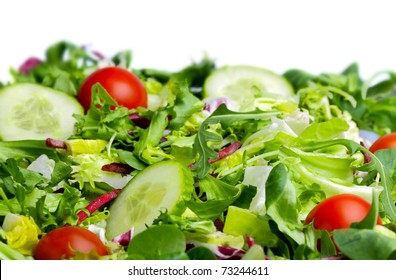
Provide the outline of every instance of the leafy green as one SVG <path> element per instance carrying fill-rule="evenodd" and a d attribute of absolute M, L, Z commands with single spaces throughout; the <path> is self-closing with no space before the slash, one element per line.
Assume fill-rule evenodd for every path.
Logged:
<path fill-rule="evenodd" d="M 321 231 L 320 242 L 320 248 L 321 256 L 325 258 L 325 257 L 329 257 L 334 256 L 337 254 L 337 251 L 335 247 L 333 239 L 331 238 L 331 234 L 325 230 L 323 230 Z"/>
<path fill-rule="evenodd" d="M 136 129 L 129 117 L 130 113 L 127 107 L 119 106 L 99 83 L 96 83 L 92 88 L 92 103 L 88 111 L 85 115 L 74 115 L 77 121 L 76 126 L 75 137 L 79 137 L 87 139 L 102 139 L 108 141 L 114 137 L 114 141 L 119 144 L 130 145 L 134 137 L 133 132 L 136 133 Z"/>
<path fill-rule="evenodd" d="M 380 196 L 382 206 L 383 206 L 386 213 L 392 219 L 396 219 L 396 207 L 392 199 L 392 191 L 394 183 L 392 179 L 379 159 L 367 149 L 358 143 L 354 141 L 346 139 L 335 139 L 337 140 L 332 140 L 314 143 L 306 143 L 303 149 L 304 151 L 314 150 L 331 146 L 336 145 L 341 145 L 347 148 L 350 153 L 353 154 L 360 151 L 369 154 L 371 157 L 371 161 L 356 168 L 361 171 L 365 171 L 378 174 L 380 176 L 383 189 Z M 371 192 L 370 188 L 367 188 L 367 191 Z"/>
<path fill-rule="evenodd" d="M 391 71 L 380 72 L 365 81 L 361 79 L 358 64 L 353 63 L 340 73 L 322 73 L 317 75 L 295 68 L 283 74 L 297 92 L 294 100 L 259 98 L 255 100 L 256 110 L 248 112 L 235 112 L 226 107 L 227 101 L 210 114 L 202 97 L 202 89 L 206 79 L 216 69 L 213 61 L 205 56 L 200 62 L 192 64 L 174 73 L 156 69 L 130 69 L 140 77 L 148 93 L 149 107 L 130 110 L 121 106 L 98 83 L 92 87 L 93 104 L 84 115 L 75 115 L 76 124 L 73 136 L 66 141 L 66 149 L 48 148 L 45 142 L 36 140 L 0 142 L 0 222 L 13 215 L 27 217 L 44 234 L 60 226 L 77 224 L 77 214 L 102 193 L 124 186 L 126 182 L 152 164 L 171 159 L 191 169 L 185 190 L 180 196 L 177 211 L 160 210 L 159 216 L 139 233 L 134 235 L 129 245 L 121 245 L 113 240 L 105 241 L 111 252 L 105 259 L 144 259 L 213 260 L 223 255 L 222 250 L 229 251 L 236 258 L 261 260 L 266 258 L 306 260 L 319 259 L 395 259 L 396 181 L 396 152 L 392 149 L 372 153 L 360 144 L 360 128 L 383 134 L 395 130 L 395 96 L 396 74 Z M 129 69 L 132 59 L 131 51 L 122 51 L 109 58 L 87 48 L 63 41 L 49 46 L 43 59 L 33 58 L 34 65 L 25 65 L 18 70 L 10 69 L 15 82 L 31 82 L 45 85 L 68 93 L 75 96 L 83 80 L 93 71 L 104 65 L 119 65 Z M 328 232 L 315 230 L 312 225 L 304 225 L 304 218 L 314 206 L 327 197 L 339 193 L 354 193 L 372 202 L 370 212 L 362 222 L 352 224 L 351 228 L 335 231 L 334 236 Z M 31 250 L 29 240 L 18 239 L 18 232 L 1 230 L 0 259 L 27 259 L 11 246 Z M 111 213 L 107 203 L 79 225 L 99 231 L 102 236 Z M 103 142 L 99 150 L 93 153 L 83 149 L 78 152 L 67 141 L 85 141 L 91 139 Z M 125 174 L 101 170 L 104 165 L 116 167 L 124 164 L 132 168 Z M 147 126 L 140 125 L 134 120 L 136 116 L 147 122 Z M 31 227 L 26 224 L 20 228 L 22 233 Z M 375 225 L 379 215 L 384 226 Z M 25 238 L 36 234 L 31 229 Z"/>
<path fill-rule="evenodd" d="M 168 224 L 177 226 L 181 231 L 186 232 L 198 232 L 206 234 L 207 233 L 212 233 L 216 231 L 215 225 L 212 220 L 201 218 L 194 215 L 193 216 L 185 215 L 181 216 L 175 215 L 171 215 L 167 211 L 163 212 L 157 217 L 153 223 L 154 225 L 161 224 Z"/>
<path fill-rule="evenodd" d="M 134 149 L 134 155 L 147 164 L 151 164 L 161 160 L 167 157 L 167 155 L 159 149 L 154 149 L 160 142 L 164 135 L 163 133 L 168 124 L 168 115 L 166 111 L 156 111 L 153 116 L 150 123 L 149 127 L 143 130 L 140 130 L 139 141 L 135 142 Z"/>
<path fill-rule="evenodd" d="M 172 118 L 169 125 L 169 129 L 178 129 L 183 126 L 188 119 L 192 116 L 192 114 L 203 108 L 203 102 L 195 96 L 189 91 L 188 83 L 178 83 L 174 83 L 176 84 L 171 83 L 173 91 L 177 91 L 175 93 L 176 97 L 174 106 L 171 108 L 171 112 Z"/>
<path fill-rule="evenodd" d="M 273 204 L 277 201 L 284 191 L 285 190 L 288 179 L 287 178 L 287 171 L 284 165 L 280 163 L 275 166 L 271 171 L 268 178 L 265 188 L 266 190 L 265 195 L 266 193 L 265 205 L 267 209 Z"/>
<path fill-rule="evenodd" d="M 51 158 L 58 157 L 52 148 L 47 147 L 44 140 L 21 140 L 19 141 L 0 141 L 0 160 L 4 161 L 9 158 L 20 159 L 27 159 L 32 160 L 36 159 L 39 155 L 46 154 Z"/>
<path fill-rule="evenodd" d="M 208 219 L 217 217 L 226 210 L 228 206 L 232 204 L 239 196 L 241 192 L 241 187 L 228 184 L 222 181 L 211 176 L 207 175 L 199 181 L 199 198 L 190 200 L 186 203 L 187 207 L 191 209 L 196 215 L 202 218 L 208 218 Z"/>
<path fill-rule="evenodd" d="M 266 185 L 266 194 L 268 194 L 268 200 L 266 200 L 267 211 L 267 215 L 276 222 L 279 230 L 289 236 L 296 242 L 301 245 L 304 241 L 304 236 L 301 230 L 301 225 L 298 218 L 296 191 L 287 174 L 287 170 L 281 163 L 279 165 L 273 168 L 268 178 Z"/>
<path fill-rule="evenodd" d="M 25 256 L 19 252 L 15 249 L 12 248 L 4 242 L 0 241 L 0 260 L 33 260 L 33 257 L 29 256 Z"/>
<path fill-rule="evenodd" d="M 391 177 L 394 182 L 396 182 L 396 150 L 392 148 L 388 148 L 390 149 L 382 149 L 375 152 L 375 155 L 378 159 L 383 165 L 386 172 Z"/>
<path fill-rule="evenodd" d="M 331 118 L 330 120 L 318 123 L 315 123 L 311 125 L 304 130 L 300 136 L 303 138 L 310 139 L 317 139 L 319 140 L 332 139 L 338 136 L 343 132 L 347 131 L 349 127 L 348 123 L 345 120 L 337 118 Z"/>
<path fill-rule="evenodd" d="M 334 240 L 341 251 L 351 259 L 360 260 L 385 260 L 389 259 L 396 260 L 396 239 L 393 239 L 386 236 L 373 230 L 365 229 L 359 229 L 349 228 L 351 229 L 335 230 L 334 233 Z"/>
<path fill-rule="evenodd" d="M 348 111 L 360 128 L 375 132 L 382 135 L 396 130 L 395 124 L 393 121 L 395 117 L 395 110 L 393 109 L 395 104 L 395 94 L 396 76 L 394 72 L 390 71 L 382 71 L 373 75 L 372 77 L 364 81 L 360 77 L 358 64 L 353 63 L 340 73 L 322 73 L 318 75 L 310 74 L 303 70 L 293 69 L 287 71 L 283 74 L 293 86 L 295 90 L 301 93 L 310 94 L 312 99 L 314 91 L 316 95 L 315 100 L 311 99 L 310 104 L 316 107 L 311 107 L 313 115 L 316 114 L 314 109 L 325 109 L 324 102 L 328 102 L 334 109 L 333 105 L 343 111 Z M 329 116 L 330 111 L 326 111 L 325 115 Z M 305 107 L 304 103 L 300 104 Z"/>
<path fill-rule="evenodd" d="M 370 210 L 369 212 L 363 220 L 359 222 L 351 224 L 351 228 L 364 229 L 373 229 L 377 223 L 378 214 L 379 210 L 378 199 L 378 195 L 373 189 L 373 193 L 372 200 Z"/>
<path fill-rule="evenodd" d="M 211 115 L 211 116 L 204 121 L 200 127 L 194 142 L 193 152 L 199 156 L 193 169 L 198 172 L 198 177 L 201 178 L 205 176 L 210 169 L 209 160 L 211 159 L 215 159 L 218 155 L 214 148 L 209 146 L 207 142 L 218 142 L 222 140 L 222 137 L 208 130 L 208 126 L 212 124 L 221 124 L 222 128 L 226 129 L 231 126 L 241 122 L 245 123 L 254 120 L 268 119 L 279 114 L 278 112 L 264 112 L 259 110 L 251 112 L 235 112 L 231 111 L 222 103 Z"/>
<path fill-rule="evenodd" d="M 242 260 L 264 260 L 265 258 L 265 254 L 263 249 L 264 248 L 256 244 L 254 244 L 254 245 L 250 247 L 242 258 Z"/>
<path fill-rule="evenodd" d="M 98 68 L 99 64 L 103 59 L 103 56 L 97 52 L 91 51 L 86 47 L 77 45 L 67 41 L 60 41 L 53 44 L 47 48 L 44 59 L 40 59 L 40 63 L 27 71 L 23 71 L 11 69 L 11 73 L 15 83 L 24 82 L 31 82 L 41 84 L 69 94 L 73 96 L 76 96 L 81 85 L 87 76 L 89 74 Z M 115 65 L 119 65 L 126 68 L 130 66 L 131 56 L 130 51 L 123 51 L 116 54 L 108 60 Z"/>
<path fill-rule="evenodd" d="M 177 259 L 182 260 L 189 259 L 185 251 L 185 246 L 186 242 L 183 234 L 177 227 L 170 225 L 159 225 L 157 226 L 153 226 L 138 234 L 133 238 L 128 247 L 128 259 L 141 259 L 152 260 L 156 259 L 169 260 L 173 260 Z"/>
<path fill-rule="evenodd" d="M 200 247 L 195 247 L 187 251 L 188 256 L 190 260 L 215 260 L 217 259 L 215 255 L 213 254 L 211 250 L 205 247 L 199 246 Z"/>
<path fill-rule="evenodd" d="M 187 83 L 194 92 L 198 97 L 202 97 L 202 86 L 206 78 L 215 68 L 215 64 L 213 60 L 205 56 L 201 61 L 197 62 L 193 62 L 189 65 L 179 71 L 172 73 L 167 71 L 155 69 L 143 69 L 137 70 L 138 75 L 144 79 L 152 78 L 162 83 L 167 83 L 171 79 L 172 79 L 178 82 Z"/>
<path fill-rule="evenodd" d="M 266 217 L 262 217 L 246 209 L 244 209 L 234 206 L 230 206 L 228 210 L 223 231 L 224 233 L 237 236 L 244 236 L 248 235 L 253 238 L 255 242 L 263 246 L 273 247 L 277 244 L 278 238 L 271 230 L 268 219 Z"/>
<path fill-rule="evenodd" d="M 396 113 L 394 109 L 396 105 L 396 97 L 388 97 L 378 101 L 373 100 L 370 104 L 370 110 L 369 108 L 364 116 L 367 126 L 371 126 L 373 130 L 381 135 L 391 132 L 396 131 L 396 125 L 394 121 L 396 117 Z"/>
<path fill-rule="evenodd" d="M 10 213 L 6 215 L 3 223 L 3 227 L 6 232 L 7 243 L 10 247 L 15 249 L 24 255 L 28 255 L 32 256 L 39 241 L 39 237 L 40 231 L 33 218 L 21 215 L 11 214 Z"/>

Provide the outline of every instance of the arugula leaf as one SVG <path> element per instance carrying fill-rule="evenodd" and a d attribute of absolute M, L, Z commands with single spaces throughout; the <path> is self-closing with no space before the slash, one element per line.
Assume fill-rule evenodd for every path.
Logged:
<path fill-rule="evenodd" d="M 308 246 L 306 244 L 302 244 L 298 246 L 297 247 L 294 251 L 293 258 L 295 260 L 312 260 L 319 259 L 319 254 L 313 250 Z"/>
<path fill-rule="evenodd" d="M 137 170 L 143 170 L 143 169 L 148 166 L 137 158 L 132 152 L 124 150 L 117 150 L 117 153 L 121 162 L 125 163 Z"/>
<path fill-rule="evenodd" d="M 390 149 L 382 149 L 375 152 L 374 154 L 383 165 L 386 171 L 391 177 L 394 182 L 396 182 L 396 150 L 392 148 L 388 148 Z"/>
<path fill-rule="evenodd" d="M 193 153 L 194 156 L 198 154 L 198 158 L 193 168 L 194 171 L 198 171 L 198 177 L 203 178 L 208 172 L 210 168 L 209 159 L 215 159 L 218 155 L 214 148 L 209 146 L 207 142 L 218 142 L 223 139 L 218 134 L 208 131 L 208 126 L 212 124 L 220 124 L 224 130 L 238 122 L 247 122 L 257 120 L 269 119 L 272 117 L 280 114 L 280 112 L 272 111 L 263 111 L 257 110 L 249 112 L 235 112 L 228 109 L 225 104 L 221 104 L 212 114 L 212 115 L 205 120 L 200 127 L 194 140 Z"/>
<path fill-rule="evenodd" d="M 379 203 L 378 194 L 377 192 L 373 190 L 373 193 L 372 200 L 369 212 L 363 220 L 359 222 L 353 223 L 351 224 L 351 228 L 364 229 L 373 229 L 377 222 L 379 207 Z"/>
<path fill-rule="evenodd" d="M 206 175 L 210 168 L 209 164 L 209 160 L 217 158 L 218 154 L 214 149 L 209 147 L 207 143 L 210 141 L 214 142 L 218 142 L 223 139 L 218 135 L 208 131 L 200 128 L 200 130 L 196 136 L 194 140 L 193 151 L 194 158 L 196 154 L 199 154 L 199 157 L 195 163 L 192 169 L 194 171 L 198 170 L 198 178 L 202 178 Z"/>
<path fill-rule="evenodd" d="M 331 237 L 331 234 L 325 230 L 323 230 L 321 231 L 320 242 L 320 249 L 322 257 L 328 257 L 335 256 L 337 252 L 333 241 Z"/>
<path fill-rule="evenodd" d="M 230 205 L 240 196 L 241 192 L 241 186 L 237 185 L 238 186 L 231 185 L 209 175 L 207 175 L 199 181 L 200 196 L 204 196 L 204 200 L 198 199 L 193 199 L 186 202 L 187 207 L 191 209 L 197 216 L 208 219 L 215 218 L 221 215 L 227 208 Z"/>
<path fill-rule="evenodd" d="M 53 187 L 57 185 L 59 183 L 64 180 L 69 176 L 72 171 L 72 167 L 68 164 L 62 161 L 57 161 L 55 164 L 54 169 L 51 175 L 51 177 L 50 186 Z"/>
<path fill-rule="evenodd" d="M 319 142 L 309 142 L 305 143 L 304 147 L 299 147 L 303 150 L 307 151 L 311 150 L 311 151 L 335 145 L 344 145 L 352 155 L 359 151 L 370 155 L 372 159 L 370 162 L 356 168 L 361 171 L 374 172 L 379 174 L 383 189 L 380 196 L 381 203 L 387 215 L 392 219 L 396 219 L 396 207 L 393 201 L 392 196 L 392 192 L 394 184 L 392 178 L 380 160 L 366 148 L 352 140 L 344 139 L 338 139 L 334 140 L 331 140 Z"/>

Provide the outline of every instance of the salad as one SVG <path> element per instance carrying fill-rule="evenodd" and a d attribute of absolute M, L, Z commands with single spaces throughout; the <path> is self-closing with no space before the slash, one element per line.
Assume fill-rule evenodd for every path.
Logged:
<path fill-rule="evenodd" d="M 0 259 L 94 259 L 117 260 L 134 259 L 211 260 L 234 259 L 245 260 L 396 259 L 396 150 L 395 93 L 396 73 L 388 71 L 381 72 L 366 80 L 360 78 L 358 64 L 352 64 L 341 73 L 312 74 L 300 69 L 292 69 L 280 75 L 258 66 L 233 65 L 218 67 L 208 56 L 176 72 L 159 69 L 136 69 L 131 66 L 132 56 L 128 49 L 108 58 L 99 52 L 61 40 L 47 48 L 44 58 L 35 57 L 27 59 L 19 68 L 10 68 L 12 80 L 0 83 Z M 362 132 L 374 134 L 376 139 L 362 137 Z"/>

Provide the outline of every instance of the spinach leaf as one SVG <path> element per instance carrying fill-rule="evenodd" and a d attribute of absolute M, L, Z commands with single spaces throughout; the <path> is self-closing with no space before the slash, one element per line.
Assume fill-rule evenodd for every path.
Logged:
<path fill-rule="evenodd" d="M 127 249 L 128 259 L 165 260 L 184 260 L 189 258 L 185 252 L 186 246 L 186 241 L 184 235 L 176 226 L 168 225 L 160 225 L 156 226 L 153 226 L 138 234 L 132 239 Z"/>
<path fill-rule="evenodd" d="M 215 255 L 213 254 L 211 250 L 205 247 L 201 246 L 197 247 L 195 247 L 187 251 L 187 253 L 189 257 L 190 260 L 215 260 L 217 259 Z"/>
<path fill-rule="evenodd" d="M 365 229 L 355 229 L 352 228 L 348 229 L 336 230 L 333 232 L 334 236 L 334 240 L 339 249 L 348 257 L 355 260 L 379 260 L 396 259 L 396 239 L 391 238 L 384 235 L 373 230 Z"/>

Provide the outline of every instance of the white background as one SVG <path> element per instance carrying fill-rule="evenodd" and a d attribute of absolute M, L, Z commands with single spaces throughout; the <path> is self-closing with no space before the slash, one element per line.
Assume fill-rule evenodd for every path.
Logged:
<path fill-rule="evenodd" d="M 42 280 L 99 279 L 113 279 L 122 280 L 127 279 L 182 280 L 228 280 L 232 279 L 255 280 L 270 280 L 300 279 L 309 280 L 348 279 L 371 280 L 381 277 L 389 279 L 393 279 L 395 261 L 336 261 L 332 260 L 324 261 L 308 261 L 300 260 L 288 261 L 282 260 L 260 261 L 169 261 L 162 260 L 158 261 L 93 261 L 86 260 L 82 261 L 40 261 L 2 261 L 1 279 L 38 279 Z M 210 269 L 213 273 L 210 275 L 187 275 L 138 276 L 129 275 L 129 269 L 135 267 L 141 269 L 149 268 L 158 269 L 181 269 L 184 265 L 191 273 L 193 269 Z M 233 275 L 223 274 L 225 267 L 234 268 L 240 268 L 249 269 L 267 267 L 266 271 L 269 275 Z M 20 269 L 22 264 L 25 269 Z"/>
<path fill-rule="evenodd" d="M 123 49 L 130 49 L 133 53 L 133 68 L 151 67 L 167 70 L 178 70 L 191 62 L 200 60 L 205 52 L 216 61 L 218 66 L 226 64 L 250 64 L 263 66 L 281 74 L 289 68 L 299 68 L 315 73 L 341 71 L 352 62 L 358 62 L 363 76 L 368 77 L 378 71 L 387 69 L 396 70 L 395 57 L 396 46 L 395 33 L 396 22 L 395 5 L 392 0 L 358 1 L 338 0 L 293 0 L 261 1 L 255 0 L 231 1 L 202 0 L 198 1 L 176 0 L 143 0 L 137 1 L 107 0 L 76 0 L 60 1 L 38 0 L 2 0 L 0 6 L 0 80 L 9 79 L 8 73 L 10 66 L 16 67 L 30 56 L 43 56 L 46 48 L 51 44 L 64 39 L 77 44 L 88 45 L 110 56 Z"/>

